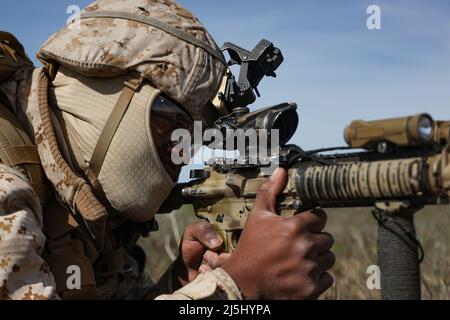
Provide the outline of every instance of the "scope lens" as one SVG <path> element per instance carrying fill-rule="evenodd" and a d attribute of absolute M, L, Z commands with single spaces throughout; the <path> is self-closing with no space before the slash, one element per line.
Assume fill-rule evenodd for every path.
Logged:
<path fill-rule="evenodd" d="M 427 141 L 431 140 L 432 139 L 433 129 L 433 123 L 432 119 L 428 116 L 422 116 L 419 121 L 418 125 L 419 135 L 422 140 Z"/>
<path fill-rule="evenodd" d="M 273 125 L 273 129 L 279 130 L 279 140 L 280 145 L 286 144 L 292 137 L 295 133 L 296 129 L 297 129 L 299 120 L 298 115 L 295 109 L 290 109 L 283 112 L 279 113 Z"/>

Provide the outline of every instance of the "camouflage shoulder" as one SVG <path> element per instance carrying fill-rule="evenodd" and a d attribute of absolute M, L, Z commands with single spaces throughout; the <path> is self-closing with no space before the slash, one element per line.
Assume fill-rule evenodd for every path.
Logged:
<path fill-rule="evenodd" d="M 2 216 L 10 214 L 25 207 L 32 207 L 34 212 L 38 213 L 41 211 L 39 200 L 27 177 L 18 170 L 0 163 L 0 216 Z M 38 221 L 42 221 L 41 216 L 39 213 Z"/>
<path fill-rule="evenodd" d="M 14 168 L 8 166 L 1 163 L 0 164 L 0 176 L 5 176 L 3 177 L 11 176 L 15 176 L 15 179 L 22 180 L 22 182 L 27 183 L 29 183 L 29 181 L 27 177 L 22 173 L 18 170 Z M 0 180 L 2 179 L 1 177 Z"/>

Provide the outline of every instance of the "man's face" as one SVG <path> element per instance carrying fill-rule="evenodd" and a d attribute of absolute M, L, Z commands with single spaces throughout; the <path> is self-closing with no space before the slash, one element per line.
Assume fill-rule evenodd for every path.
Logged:
<path fill-rule="evenodd" d="M 155 100 L 152 106 L 151 115 L 151 126 L 153 138 L 156 147 L 161 161 L 167 172 L 176 183 L 182 167 L 184 165 L 175 165 L 172 160 L 171 155 L 173 148 L 177 145 L 177 141 L 173 142 L 171 139 L 173 131 L 177 129 L 185 129 L 192 133 L 193 131 L 193 121 L 189 114 L 180 107 L 168 99 L 161 95 L 155 99 Z"/>

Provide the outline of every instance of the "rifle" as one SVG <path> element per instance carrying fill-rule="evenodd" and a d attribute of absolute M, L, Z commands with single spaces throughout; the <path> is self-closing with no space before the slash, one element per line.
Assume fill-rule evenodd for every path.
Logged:
<path fill-rule="evenodd" d="M 230 64 L 241 64 L 241 70 L 238 83 L 229 71 L 226 77 L 225 90 L 219 94 L 219 102 L 233 112 L 215 121 L 214 127 L 221 131 L 252 128 L 257 131 L 279 129 L 280 147 L 275 154 L 268 155 L 288 171 L 288 182 L 278 199 L 277 212 L 281 215 L 288 216 L 317 207 L 373 207 L 373 215 L 379 221 L 378 242 L 378 264 L 381 270 L 382 299 L 420 299 L 420 263 L 423 258 L 423 251 L 415 235 L 414 212 L 426 205 L 433 204 L 448 204 L 450 195 L 450 121 L 435 121 L 426 113 L 406 117 L 373 121 L 355 120 L 345 129 L 344 134 L 347 146 L 306 151 L 295 145 L 287 144 L 296 131 L 298 125 L 297 104 L 286 103 L 252 112 L 246 107 L 259 96 L 256 87 L 264 75 L 276 76 L 274 72 L 283 60 L 280 50 L 264 39 L 252 52 L 227 42 L 223 48 L 229 51 L 231 57 Z M 209 221 L 223 238 L 226 252 L 233 252 L 254 203 L 259 186 L 269 175 L 271 165 L 261 159 L 253 159 L 250 151 L 244 155 L 244 161 L 217 159 L 203 169 L 191 171 L 191 182 L 177 185 L 159 212 L 170 212 L 188 203 L 192 204 L 197 216 Z"/>

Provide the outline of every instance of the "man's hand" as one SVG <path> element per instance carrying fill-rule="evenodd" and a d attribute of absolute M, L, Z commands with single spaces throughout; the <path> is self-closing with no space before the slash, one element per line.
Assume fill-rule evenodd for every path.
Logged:
<path fill-rule="evenodd" d="M 258 192 L 254 208 L 250 214 L 235 251 L 223 265 L 222 268 L 229 273 L 243 293 L 245 299 L 316 299 L 333 284 L 333 278 L 327 271 L 335 264 L 335 256 L 330 250 L 333 244 L 333 239 L 331 235 L 322 232 L 326 222 L 326 213 L 321 210 L 316 210 L 305 212 L 289 218 L 280 216 L 275 214 L 276 210 L 277 195 L 281 193 L 286 183 L 286 173 L 284 169 L 277 169 L 270 179 L 264 182 Z"/>
<path fill-rule="evenodd" d="M 219 266 L 230 256 L 226 254 L 219 254 L 223 244 L 223 241 L 219 235 L 207 221 L 190 224 L 186 229 L 180 246 L 180 255 L 175 263 L 174 272 L 174 280 L 182 286 L 183 286 L 194 280 L 197 276 L 199 272 L 210 270 Z M 203 258 L 208 264 L 202 264 Z"/>

